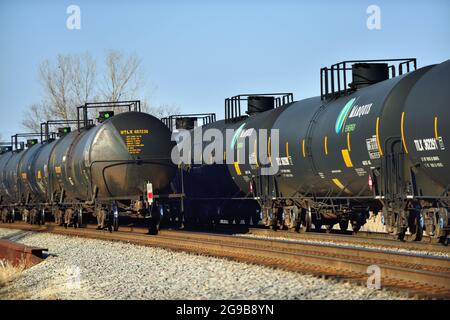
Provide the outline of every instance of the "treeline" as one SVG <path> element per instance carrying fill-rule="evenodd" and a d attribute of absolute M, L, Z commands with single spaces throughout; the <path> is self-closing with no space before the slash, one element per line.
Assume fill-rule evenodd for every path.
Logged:
<path fill-rule="evenodd" d="M 40 123 L 50 119 L 60 119 L 69 120 L 77 118 L 76 107 L 88 102 L 132 100 L 140 99 L 143 110 L 156 116 L 161 117 L 179 112 L 179 108 L 172 105 L 153 106 L 145 95 L 153 92 L 156 88 L 147 85 L 145 75 L 140 58 L 135 54 L 128 55 L 116 50 L 110 50 L 105 53 L 103 61 L 100 65 L 89 53 L 70 55 L 59 54 L 55 60 L 47 60 L 41 63 L 38 70 L 38 79 L 42 89 L 42 99 L 29 106 L 24 115 L 22 126 L 26 129 L 36 132 L 40 131 Z"/>

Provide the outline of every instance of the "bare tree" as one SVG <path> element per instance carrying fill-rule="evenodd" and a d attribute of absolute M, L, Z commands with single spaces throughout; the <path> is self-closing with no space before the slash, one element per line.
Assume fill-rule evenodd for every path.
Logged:
<path fill-rule="evenodd" d="M 47 60 L 42 63 L 39 68 L 39 80 L 43 89 L 43 98 L 41 102 L 36 104 L 31 105 L 25 114 L 22 122 L 22 126 L 31 130 L 35 130 L 39 128 L 42 121 L 49 119 L 61 119 L 65 120 L 76 119 L 76 108 L 86 102 L 95 100 L 95 89 L 96 67 L 95 62 L 90 55 L 86 54 L 77 56 L 67 55 L 58 55 L 56 63 L 53 63 Z"/>
<path fill-rule="evenodd" d="M 40 132 L 40 124 L 50 118 L 50 113 L 51 108 L 43 104 L 32 104 L 27 111 L 22 121 L 22 126 L 27 129 L 33 132 Z"/>
<path fill-rule="evenodd" d="M 115 102 L 116 101 L 133 99 L 137 93 L 143 86 L 143 73 L 140 67 L 141 65 L 141 60 L 134 54 L 127 57 L 122 53 L 116 50 L 108 50 L 105 61 L 105 69 L 106 67 L 104 78 L 100 88 L 101 95 L 103 100 Z"/>
<path fill-rule="evenodd" d="M 98 100 L 95 96 L 96 92 L 95 88 L 96 72 L 96 63 L 89 53 L 85 53 L 84 55 L 80 56 L 73 56 L 71 63 L 71 88 L 73 93 L 73 97 L 75 105 L 79 106 L 87 102 Z"/>
<path fill-rule="evenodd" d="M 178 106 L 165 104 L 155 107 L 150 106 L 144 103 L 143 107 L 143 111 L 148 113 L 158 118 L 169 117 L 167 116 L 175 115 L 180 113 L 180 109 Z"/>
<path fill-rule="evenodd" d="M 58 55 L 57 60 L 57 64 L 53 65 L 50 61 L 46 60 L 40 65 L 39 72 L 40 81 L 44 89 L 44 99 L 47 103 L 55 117 L 61 119 L 69 119 L 73 113 L 71 109 L 73 106 L 73 102 L 70 95 L 71 93 L 70 85 L 71 87 L 72 71 L 71 62 L 72 58 L 70 56 Z"/>
<path fill-rule="evenodd" d="M 41 102 L 31 105 L 25 114 L 22 123 L 23 127 L 33 131 L 39 130 L 41 122 L 51 119 L 61 119 L 68 120 L 77 118 L 77 107 L 87 102 L 135 100 L 137 96 L 142 94 L 141 90 L 145 87 L 144 75 L 141 65 L 141 61 L 136 54 L 126 55 L 116 50 L 110 50 L 106 52 L 103 74 L 101 81 L 97 81 L 97 66 L 95 60 L 87 53 L 80 55 L 58 55 L 54 63 L 48 60 L 44 61 L 39 68 L 39 80 L 43 89 L 43 98 Z M 159 118 L 179 112 L 179 108 L 171 105 L 163 105 L 156 107 L 150 106 L 144 99 L 142 106 L 142 111 L 151 113 Z M 116 113 L 125 112 L 126 108 L 122 110 L 115 109 Z M 95 116 L 92 112 L 91 117 Z"/>

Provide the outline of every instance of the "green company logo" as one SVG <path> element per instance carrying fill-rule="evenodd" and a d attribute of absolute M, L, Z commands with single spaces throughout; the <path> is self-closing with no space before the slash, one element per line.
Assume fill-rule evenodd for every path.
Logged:
<path fill-rule="evenodd" d="M 238 137 L 242 131 L 246 123 L 243 123 L 235 132 L 232 139 L 231 144 L 231 148 L 235 148 L 234 147 L 237 141 Z"/>
<path fill-rule="evenodd" d="M 336 119 L 335 130 L 336 134 L 339 134 L 342 130 L 346 121 L 348 115 L 357 98 L 352 98 L 352 99 L 348 101 L 339 114 L 337 120 Z"/>

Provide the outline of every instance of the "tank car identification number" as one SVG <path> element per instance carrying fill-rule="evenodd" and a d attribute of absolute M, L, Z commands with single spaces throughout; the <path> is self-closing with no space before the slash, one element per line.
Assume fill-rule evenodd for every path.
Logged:
<path fill-rule="evenodd" d="M 134 155 L 139 154 L 142 152 L 142 148 L 146 145 L 142 142 L 142 136 L 150 133 L 148 129 L 135 129 L 133 130 L 121 130 L 120 133 L 123 136 L 125 136 L 125 141 L 128 151 L 128 153 Z"/>

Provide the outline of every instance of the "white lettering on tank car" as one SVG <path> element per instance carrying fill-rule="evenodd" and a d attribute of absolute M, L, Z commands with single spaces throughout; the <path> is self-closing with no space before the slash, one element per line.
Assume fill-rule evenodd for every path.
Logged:
<path fill-rule="evenodd" d="M 278 165 L 281 166 L 285 166 L 292 165 L 292 161 L 291 160 L 289 156 L 289 158 L 287 157 L 277 157 L 276 160 Z"/>
<path fill-rule="evenodd" d="M 359 117 L 364 116 L 370 113 L 371 107 L 373 104 L 374 103 L 369 103 L 371 104 L 368 104 L 360 106 L 357 105 L 353 107 L 351 112 L 350 113 L 349 118 L 353 118 L 356 117 L 361 118 Z"/>
<path fill-rule="evenodd" d="M 423 139 L 418 139 L 414 140 L 414 143 L 417 151 L 419 152 L 426 151 L 430 151 L 439 150 L 439 148 L 437 142 L 435 138 L 427 138 Z"/>

